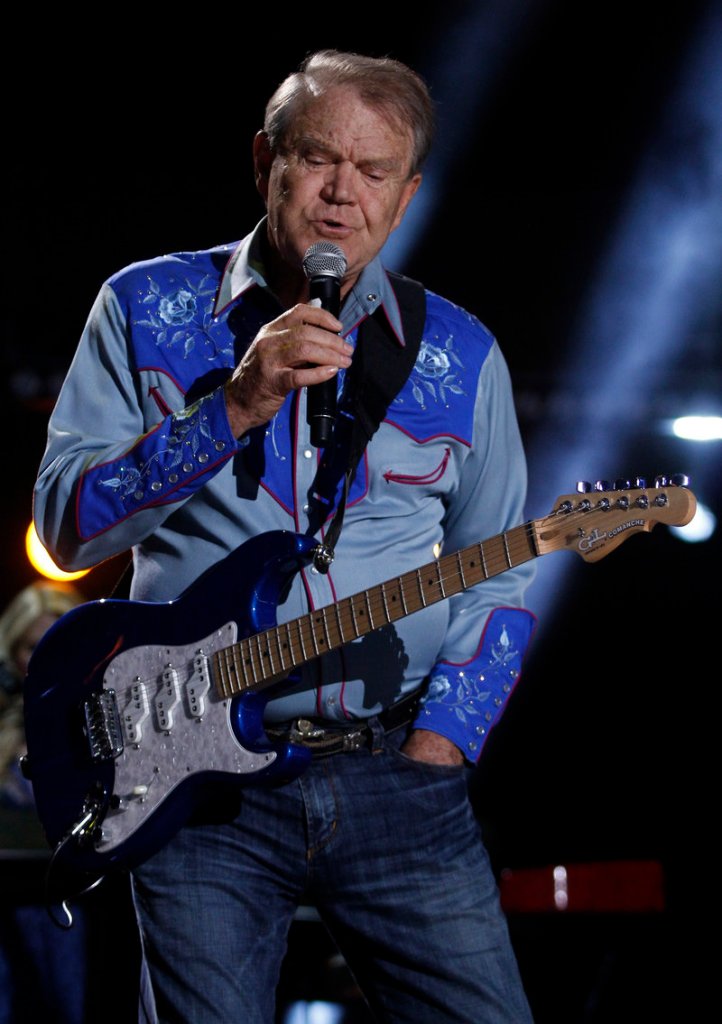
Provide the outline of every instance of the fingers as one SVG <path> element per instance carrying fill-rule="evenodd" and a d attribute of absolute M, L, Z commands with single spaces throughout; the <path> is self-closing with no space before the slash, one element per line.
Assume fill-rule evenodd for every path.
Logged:
<path fill-rule="evenodd" d="M 354 348 L 338 334 L 343 325 L 329 312 L 314 306 L 299 305 L 264 328 L 264 343 L 268 344 L 271 358 L 278 359 L 278 365 L 292 368 L 349 366 Z M 312 378 L 294 382 L 294 387 L 318 382 L 318 375 Z"/>
<path fill-rule="evenodd" d="M 332 313 L 315 304 L 298 304 L 271 323 L 277 324 L 281 322 L 287 322 L 291 324 L 299 322 L 317 326 L 337 335 L 342 329 L 343 325 Z"/>
<path fill-rule="evenodd" d="M 336 374 L 340 368 L 350 366 L 354 348 L 338 335 L 343 326 L 332 314 L 322 308 L 305 304 L 299 304 L 262 328 L 233 374 L 225 389 L 226 405 L 231 426 L 236 436 L 271 419 L 291 391 L 323 382 Z"/>

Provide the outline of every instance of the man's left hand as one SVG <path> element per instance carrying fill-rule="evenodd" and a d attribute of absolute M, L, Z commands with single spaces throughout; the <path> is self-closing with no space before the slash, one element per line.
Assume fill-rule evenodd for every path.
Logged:
<path fill-rule="evenodd" d="M 412 759 L 428 763 L 444 765 L 461 765 L 465 762 L 463 755 L 457 746 L 440 734 L 425 730 L 413 730 L 407 738 L 401 748 L 401 752 Z"/>

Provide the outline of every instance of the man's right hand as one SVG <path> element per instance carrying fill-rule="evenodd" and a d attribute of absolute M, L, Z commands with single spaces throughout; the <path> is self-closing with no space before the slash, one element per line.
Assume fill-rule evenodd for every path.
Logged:
<path fill-rule="evenodd" d="M 262 328 L 257 335 L 225 386 L 226 407 L 231 428 L 236 437 L 240 437 L 251 428 L 267 422 L 273 417 L 291 391 L 323 382 L 351 363 L 353 347 L 338 335 L 343 326 L 331 313 L 317 306 L 298 304 Z"/>

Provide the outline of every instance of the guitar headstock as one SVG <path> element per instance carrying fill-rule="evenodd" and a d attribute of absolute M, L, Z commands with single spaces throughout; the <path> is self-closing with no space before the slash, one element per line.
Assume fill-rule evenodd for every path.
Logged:
<path fill-rule="evenodd" d="M 696 498 L 687 485 L 687 478 L 681 475 L 670 477 L 656 477 L 653 487 L 648 487 L 643 480 L 618 481 L 612 486 L 603 482 L 594 485 L 580 484 L 576 493 L 559 497 L 553 513 L 536 522 L 535 537 L 540 554 L 565 549 L 576 551 L 587 561 L 599 561 L 634 533 L 650 531 L 658 523 L 674 526 L 683 526 L 691 521 L 696 511 Z"/>

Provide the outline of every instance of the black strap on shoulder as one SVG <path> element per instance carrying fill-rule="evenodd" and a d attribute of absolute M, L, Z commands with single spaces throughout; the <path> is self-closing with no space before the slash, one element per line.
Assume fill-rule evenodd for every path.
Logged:
<path fill-rule="evenodd" d="M 385 417 L 388 407 L 404 385 L 417 359 L 426 315 L 425 291 L 423 285 L 402 275 L 388 272 L 398 303 L 403 326 L 405 344 L 401 345 L 393 331 L 382 307 L 364 321 L 359 328 L 358 350 L 352 367 L 353 407 L 355 425 L 350 464 L 357 464 L 367 444 Z"/>
<path fill-rule="evenodd" d="M 367 445 L 385 417 L 388 407 L 403 387 L 418 357 L 426 315 L 425 289 L 421 283 L 397 273 L 388 272 L 396 296 L 403 326 L 405 344 L 401 345 L 381 306 L 360 325 L 354 358 L 348 379 L 354 420 L 343 492 L 322 544 L 315 550 L 314 563 L 318 571 L 327 572 L 334 557 L 334 550 L 341 531 L 347 496 L 359 462 Z"/>

